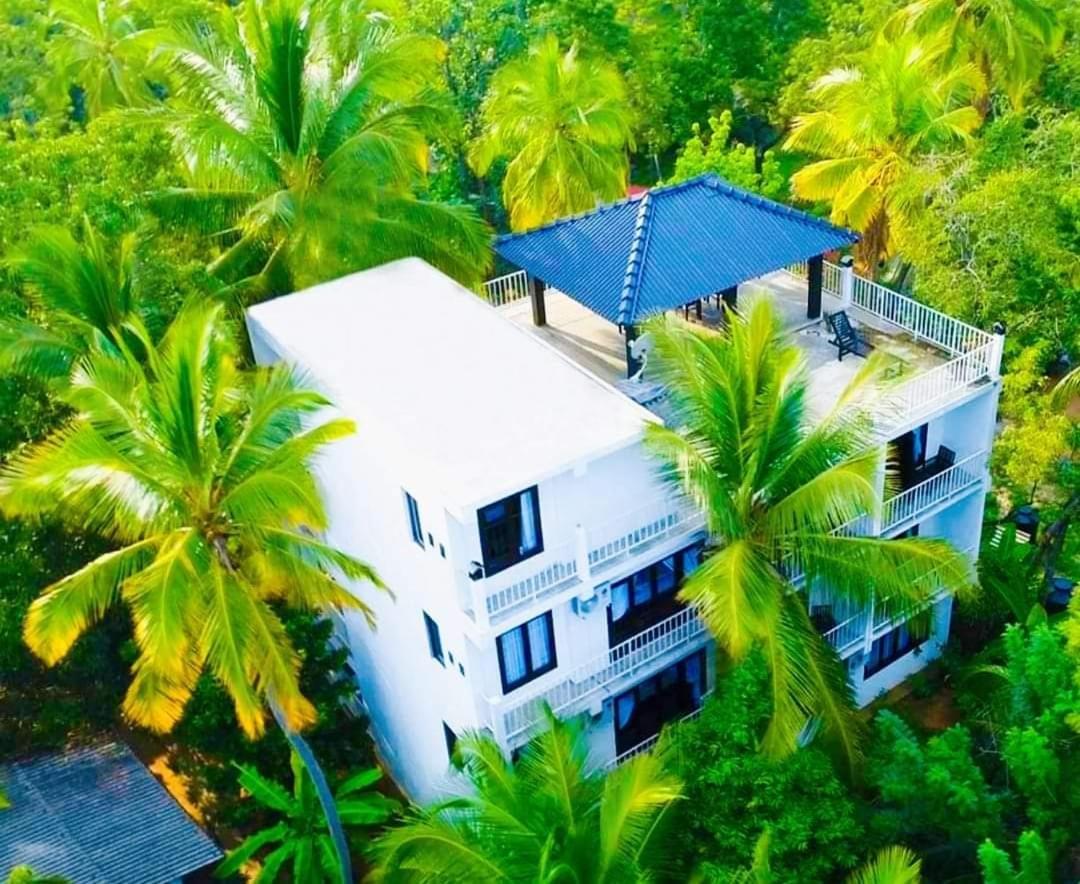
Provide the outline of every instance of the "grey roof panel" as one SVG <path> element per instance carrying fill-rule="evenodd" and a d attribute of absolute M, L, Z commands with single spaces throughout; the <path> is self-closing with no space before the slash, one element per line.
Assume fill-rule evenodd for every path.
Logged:
<path fill-rule="evenodd" d="M 163 884 L 218 861 L 223 852 L 191 819 L 125 745 L 110 743 L 32 759 L 0 768 L 12 807 L 0 815 L 0 878 L 17 865 L 30 865 L 39 873 L 62 875 L 79 884 Z"/>

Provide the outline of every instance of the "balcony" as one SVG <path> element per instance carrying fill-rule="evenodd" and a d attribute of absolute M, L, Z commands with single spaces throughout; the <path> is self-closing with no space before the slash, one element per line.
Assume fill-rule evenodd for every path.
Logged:
<path fill-rule="evenodd" d="M 685 537 L 704 530 L 704 517 L 683 500 L 660 498 L 594 527 L 577 529 L 575 540 L 545 550 L 540 554 L 493 576 L 472 581 L 470 588 L 470 614 L 481 612 L 480 621 L 493 627 L 538 602 L 580 585 L 591 585 L 603 579 L 610 568 L 646 553 L 661 544 L 678 537 Z"/>
<path fill-rule="evenodd" d="M 520 698 L 514 695 L 488 700 L 488 725 L 500 740 L 513 744 L 524 742 L 542 721 L 544 703 L 548 704 L 557 715 L 571 715 L 660 670 L 689 652 L 693 643 L 704 640 L 706 632 L 695 612 L 689 608 L 684 608 L 664 621 L 613 647 L 603 654 L 574 669 L 561 681 Z"/>
<path fill-rule="evenodd" d="M 967 493 L 982 482 L 985 475 L 987 452 L 983 450 L 964 458 L 947 468 L 935 473 L 912 487 L 885 501 L 882 511 L 882 535 L 890 534 L 917 524 L 928 512 Z"/>
<path fill-rule="evenodd" d="M 873 349 L 887 354 L 889 385 L 873 408 L 882 442 L 895 429 L 937 409 L 999 375 L 1002 338 L 983 331 L 831 263 L 824 262 L 822 304 L 826 313 L 845 309 Z M 626 377 L 625 342 L 617 327 L 556 290 L 550 289 L 545 296 L 547 325 L 534 326 L 528 284 L 523 270 L 485 284 L 485 297 L 510 320 L 545 341 L 606 382 L 616 385 Z M 807 320 L 804 265 L 770 274 L 739 286 L 739 298 L 762 296 L 771 298 L 796 344 L 803 351 L 810 374 L 808 408 L 811 416 L 825 414 L 866 360 L 851 354 L 839 362 L 825 320 Z M 718 326 L 723 316 L 719 306 L 703 302 L 699 320 L 695 309 L 687 314 L 708 326 Z"/>

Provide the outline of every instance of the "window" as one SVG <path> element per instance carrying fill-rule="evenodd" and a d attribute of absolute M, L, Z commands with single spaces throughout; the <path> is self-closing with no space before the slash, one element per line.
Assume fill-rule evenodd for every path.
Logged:
<path fill-rule="evenodd" d="M 416 501 L 408 492 L 404 492 L 404 494 L 412 539 L 422 548 L 425 546 L 424 540 L 424 536 L 420 519 L 418 506 Z"/>
<path fill-rule="evenodd" d="M 537 487 L 533 487 L 482 508 L 478 512 L 480 538 L 485 574 L 490 576 L 542 551 L 543 545 Z"/>
<path fill-rule="evenodd" d="M 682 718 L 699 708 L 706 689 L 706 656 L 704 651 L 698 651 L 616 697 L 614 703 L 616 751 L 620 754 L 655 736 L 665 723 Z"/>
<path fill-rule="evenodd" d="M 926 461 L 926 451 L 928 432 L 928 425 L 924 424 L 899 437 L 896 441 L 898 464 L 900 473 L 901 485 L 905 489 L 917 484 L 919 471 Z"/>
<path fill-rule="evenodd" d="M 553 635 L 551 612 L 547 612 L 499 636 L 497 640 L 497 647 L 503 691 L 507 693 L 555 668 L 557 664 Z"/>
<path fill-rule="evenodd" d="M 866 659 L 864 669 L 864 678 L 869 678 L 923 643 L 926 637 L 915 639 L 906 623 L 892 630 L 873 642 L 869 654 Z"/>
<path fill-rule="evenodd" d="M 442 724 L 445 743 L 446 745 L 448 757 L 452 760 L 457 742 L 457 737 L 454 731 L 444 722 Z"/>
<path fill-rule="evenodd" d="M 669 556 L 654 564 L 624 579 L 611 584 L 611 601 L 608 611 L 609 647 L 619 643 L 675 613 L 681 606 L 674 595 L 686 576 L 696 568 L 700 559 L 701 545 L 694 545 Z"/>
<path fill-rule="evenodd" d="M 445 666 L 444 655 L 439 627 L 431 617 L 424 611 L 423 616 L 426 629 L 429 648 L 432 657 L 437 660 L 440 664 Z"/>

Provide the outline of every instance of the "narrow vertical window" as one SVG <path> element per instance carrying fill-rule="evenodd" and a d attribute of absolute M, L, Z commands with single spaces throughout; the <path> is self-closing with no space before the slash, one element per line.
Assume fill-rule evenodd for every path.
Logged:
<path fill-rule="evenodd" d="M 431 656 L 441 664 L 445 666 L 444 653 L 441 640 L 441 636 L 439 628 L 436 622 L 424 611 L 423 615 L 427 636 Z"/>
<path fill-rule="evenodd" d="M 421 547 L 425 547 L 424 535 L 420 519 L 419 510 L 417 502 L 408 492 L 404 492 L 405 501 L 412 539 Z"/>

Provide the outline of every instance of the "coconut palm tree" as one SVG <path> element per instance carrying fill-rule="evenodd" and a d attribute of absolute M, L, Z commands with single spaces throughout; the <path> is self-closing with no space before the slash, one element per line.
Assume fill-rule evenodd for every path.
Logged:
<path fill-rule="evenodd" d="M 742 315 L 731 314 L 729 330 L 717 333 L 669 320 L 654 323 L 659 377 L 670 387 L 675 418 L 670 427 L 648 425 L 645 442 L 664 464 L 667 478 L 689 496 L 705 514 L 712 541 L 701 565 L 685 581 L 680 598 L 695 608 L 720 647 L 735 659 L 743 659 L 751 649 L 761 648 L 769 666 L 772 714 L 762 748 L 775 757 L 792 752 L 810 720 L 814 720 L 850 761 L 858 758 L 861 733 L 844 667 L 810 620 L 806 599 L 791 582 L 792 563 L 801 564 L 808 582 L 827 589 L 836 600 L 864 607 L 876 593 L 914 611 L 923 608 L 938 590 L 965 591 L 972 583 L 970 563 L 944 540 L 856 537 L 843 527 L 880 509 L 878 478 L 885 467 L 882 447 L 872 443 L 870 423 L 855 405 L 876 372 L 876 359 L 839 398 L 831 412 L 811 422 L 806 413 L 807 371 L 801 352 L 784 333 L 774 307 L 761 297 Z"/>
<path fill-rule="evenodd" d="M 134 257 L 135 238 L 132 234 L 110 242 L 83 217 L 82 242 L 78 242 L 65 227 L 45 226 L 32 230 L 25 244 L 16 250 L 7 263 L 27 284 L 25 296 L 30 308 L 29 318 L 0 318 L 0 372 L 28 374 L 51 383 L 63 383 L 69 378 L 73 364 L 95 346 L 113 349 L 139 345 L 129 326 L 141 325 L 136 294 Z"/>
<path fill-rule="evenodd" d="M 526 55 L 508 62 L 494 75 L 482 108 L 483 134 L 470 146 L 469 161 L 478 175 L 485 176 L 498 158 L 508 161 L 502 185 L 503 201 L 509 212 L 512 229 L 523 230 L 560 217 L 593 208 L 600 201 L 625 197 L 628 178 L 628 149 L 632 149 L 631 112 L 624 84 L 616 67 L 603 61 L 579 57 L 576 45 L 563 54 L 554 36 L 549 36 L 531 47 Z"/>
<path fill-rule="evenodd" d="M 833 220 L 859 230 L 862 238 L 856 249 L 856 259 L 863 272 L 874 273 L 880 260 L 893 254 L 905 228 L 920 209 L 936 175 L 922 161 L 928 154 L 945 151 L 966 141 L 982 119 L 971 101 L 981 87 L 982 79 L 974 64 L 964 63 L 941 69 L 941 48 L 918 41 L 914 35 L 907 34 L 895 39 L 880 38 L 849 67 L 835 69 L 817 82 L 813 88 L 820 109 L 795 117 L 785 148 L 809 153 L 820 158 L 794 173 L 791 183 L 796 196 L 805 200 L 831 200 Z"/>
<path fill-rule="evenodd" d="M 262 295 L 279 293 L 405 256 L 419 255 L 467 284 L 479 281 L 489 260 L 488 230 L 471 208 L 418 198 L 428 163 L 428 134 L 445 129 L 446 118 L 432 90 L 438 70 L 439 44 L 422 36 L 395 33 L 384 16 L 327 17 L 324 5 L 309 0 L 249 1 L 239 22 L 210 34 L 196 31 L 187 43 L 167 50 L 182 104 L 167 113 L 167 122 L 186 167 L 189 184 L 153 195 L 155 208 L 168 219 L 191 222 L 220 237 L 224 248 L 209 268 L 228 282 L 240 282 Z M 334 49 L 342 46 L 353 47 L 346 58 Z"/>
<path fill-rule="evenodd" d="M 309 768 L 338 841 L 343 869 L 349 858 L 323 775 L 298 731 L 315 719 L 315 709 L 299 689 L 300 661 L 274 608 L 280 604 L 310 609 L 358 609 L 370 618 L 370 610 L 357 596 L 338 585 L 331 573 L 382 587 L 372 568 L 317 538 L 327 519 L 310 464 L 324 446 L 354 430 L 350 421 L 313 419 L 328 403 L 285 366 L 245 373 L 236 367 L 235 343 L 222 320 L 222 306 L 195 302 L 178 316 L 157 348 L 144 339 L 144 362 L 129 352 L 96 351 L 78 363 L 63 397 L 74 412 L 70 422 L 45 440 L 15 454 L 0 471 L 0 512 L 10 518 L 56 518 L 110 539 L 115 548 L 46 588 L 29 609 L 23 629 L 27 645 L 49 666 L 63 659 L 80 636 L 119 601 L 131 611 L 138 654 L 122 710 L 131 721 L 162 733 L 178 722 L 200 674 L 207 669 L 231 696 L 240 726 L 252 739 L 263 734 L 267 705 Z"/>
<path fill-rule="evenodd" d="M 414 810 L 403 826 L 391 829 L 375 843 L 379 881 L 477 882 L 572 881 L 582 884 L 646 882 L 663 866 L 661 828 L 667 810 L 680 795 L 680 784 L 650 755 L 640 755 L 608 774 L 590 769 L 581 722 L 561 722 L 547 710 L 548 728 L 529 743 L 515 764 L 507 761 L 498 745 L 486 735 L 464 735 L 455 750 L 455 762 L 473 786 L 468 794 Z"/>
<path fill-rule="evenodd" d="M 280 818 L 278 822 L 249 835 L 214 871 L 217 877 L 228 877 L 238 873 L 245 864 L 266 848 L 273 847 L 263 858 L 259 881 L 272 882 L 277 880 L 285 864 L 292 860 L 292 881 L 314 884 L 341 882 L 341 872 L 333 844 L 327 830 L 326 820 L 317 803 L 308 772 L 299 756 L 293 753 L 291 760 L 293 779 L 292 794 L 276 782 L 267 779 L 251 766 L 235 765 L 240 771 L 239 784 L 256 802 Z M 379 793 L 373 788 L 383 776 L 377 767 L 361 771 L 345 780 L 335 791 L 335 802 L 340 820 L 350 827 L 368 827 L 381 824 L 392 818 L 401 808 L 398 802 Z"/>
<path fill-rule="evenodd" d="M 155 100 L 150 85 L 149 59 L 151 51 L 162 35 L 159 30 L 140 27 L 127 0 L 54 0 L 50 3 L 51 23 L 54 32 L 48 41 L 48 58 L 54 69 L 61 89 L 65 94 L 73 87 L 78 88 L 87 115 L 94 117 L 111 108 L 142 106 Z"/>
<path fill-rule="evenodd" d="M 889 23 L 886 30 L 894 35 L 909 29 L 920 35 L 943 41 L 947 49 L 943 62 L 947 66 L 972 60 L 983 75 L 983 86 L 976 104 L 984 115 L 988 109 L 989 88 L 995 84 L 1003 90 L 1015 109 L 1021 109 L 1025 96 L 1037 82 L 1046 61 L 1058 47 L 1062 34 L 1055 9 L 1041 0 L 916 0 L 900 10 Z"/>

